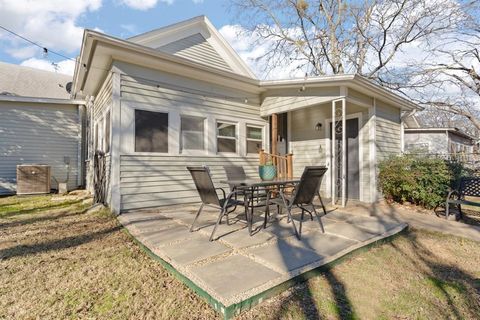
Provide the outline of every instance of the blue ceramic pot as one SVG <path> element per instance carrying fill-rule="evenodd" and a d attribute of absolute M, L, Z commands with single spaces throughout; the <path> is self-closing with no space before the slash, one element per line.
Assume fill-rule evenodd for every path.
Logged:
<path fill-rule="evenodd" d="M 259 167 L 259 174 L 260 178 L 264 181 L 270 181 L 276 178 L 276 167 L 273 165 L 262 165 L 260 166 Z"/>

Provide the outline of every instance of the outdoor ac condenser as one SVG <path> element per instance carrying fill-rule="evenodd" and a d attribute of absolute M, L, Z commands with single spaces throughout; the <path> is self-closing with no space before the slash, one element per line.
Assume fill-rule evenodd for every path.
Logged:
<path fill-rule="evenodd" d="M 17 195 L 38 194 L 43 194 L 50 193 L 51 183 L 51 167 L 47 165 L 27 164 L 17 165 Z"/>

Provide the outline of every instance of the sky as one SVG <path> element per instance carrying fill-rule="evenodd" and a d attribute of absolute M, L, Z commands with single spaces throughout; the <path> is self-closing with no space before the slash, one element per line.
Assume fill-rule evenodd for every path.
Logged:
<path fill-rule="evenodd" d="M 75 58 L 79 53 L 84 28 L 93 29 L 116 37 L 125 38 L 200 15 L 206 15 L 214 25 L 231 43 L 245 57 L 250 57 L 252 53 L 247 50 L 244 45 L 236 43 L 236 39 L 234 15 L 229 10 L 228 1 L 222 0 L 77 0 L 70 1 L 59 0 L 0 0 L 0 25 L 44 47 L 48 48 L 49 52 L 45 55 L 42 48 L 37 47 L 0 29 L 0 61 L 28 66 L 68 74 L 73 74 L 74 62 L 54 54 L 53 51 L 70 58 Z"/>

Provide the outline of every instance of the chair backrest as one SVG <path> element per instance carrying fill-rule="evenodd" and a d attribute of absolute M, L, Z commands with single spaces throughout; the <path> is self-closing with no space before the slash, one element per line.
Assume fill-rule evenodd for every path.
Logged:
<path fill-rule="evenodd" d="M 198 167 L 187 167 L 191 175 L 202 202 L 205 204 L 212 204 L 220 206 L 220 202 L 213 183 L 208 167 L 204 166 Z"/>
<path fill-rule="evenodd" d="M 319 188 L 320 183 L 322 178 L 328 169 L 323 166 L 307 166 L 304 170 L 299 183 L 296 188 L 293 201 L 293 204 L 311 204 Z"/>
<path fill-rule="evenodd" d="M 480 197 L 480 178 L 472 177 L 470 178 L 462 178 L 460 184 L 460 190 L 461 196 L 465 196 Z"/>
<path fill-rule="evenodd" d="M 243 167 L 242 166 L 228 165 L 229 166 L 224 166 L 224 168 L 227 178 L 227 180 L 246 180 L 247 178 L 246 174 Z M 231 191 L 232 189 L 233 191 L 234 185 L 229 185 Z"/>

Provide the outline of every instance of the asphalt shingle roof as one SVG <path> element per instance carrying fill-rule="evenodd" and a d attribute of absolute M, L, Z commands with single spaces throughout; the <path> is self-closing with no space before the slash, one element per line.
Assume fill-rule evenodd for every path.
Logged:
<path fill-rule="evenodd" d="M 70 95 L 66 90 L 66 84 L 72 81 L 72 77 L 67 75 L 32 68 L 8 63 L 0 62 L 0 95 L 6 95 L 26 97 L 45 98 L 70 99 Z"/>

